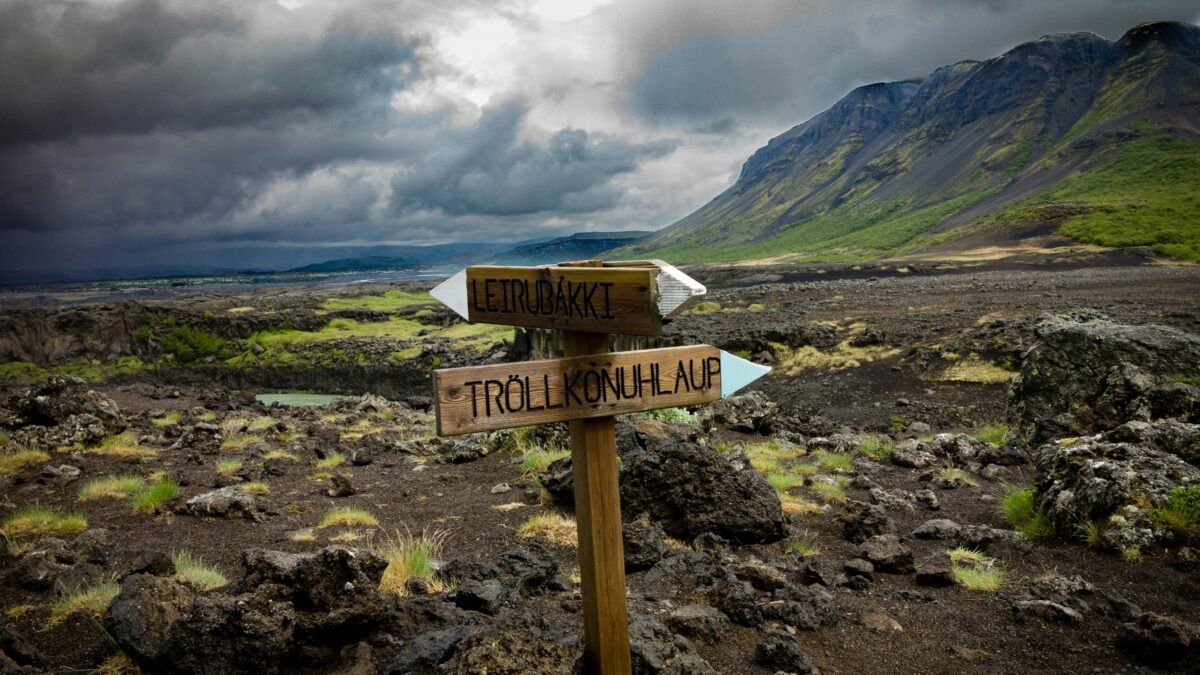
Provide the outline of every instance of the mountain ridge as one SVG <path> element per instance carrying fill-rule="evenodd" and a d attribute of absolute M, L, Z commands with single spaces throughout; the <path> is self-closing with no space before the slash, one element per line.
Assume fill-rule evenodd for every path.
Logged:
<path fill-rule="evenodd" d="M 859 86 L 825 111 L 769 140 L 746 160 L 734 184 L 694 212 L 634 245 L 611 251 L 609 257 L 658 256 L 677 262 L 724 262 L 749 259 L 802 259 L 861 260 L 932 248 L 988 232 L 998 241 L 1027 231 L 1068 235 L 1080 241 L 1110 245 L 1113 236 L 1129 245 L 1152 245 L 1171 256 L 1200 259 L 1200 235 L 1189 236 L 1183 214 L 1198 203 L 1200 187 L 1166 195 L 1151 175 L 1127 175 L 1128 190 L 1112 179 L 1102 187 L 1085 179 L 1115 164 L 1133 171 L 1121 158 L 1131 154 L 1181 171 L 1184 179 L 1200 175 L 1200 27 L 1173 21 L 1137 25 L 1114 42 L 1090 33 L 1059 33 L 1023 43 L 992 59 L 962 61 L 938 68 L 925 77 Z M 1087 203 L 1083 212 L 1033 223 L 1030 208 L 1069 194 Z M 1137 207 L 1151 218 L 1140 238 L 1127 219 Z"/>

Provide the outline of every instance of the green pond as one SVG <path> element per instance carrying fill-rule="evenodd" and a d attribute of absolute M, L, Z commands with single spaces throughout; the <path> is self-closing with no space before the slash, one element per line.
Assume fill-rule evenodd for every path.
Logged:
<path fill-rule="evenodd" d="M 268 394 L 259 394 L 255 396 L 256 400 L 267 405 L 275 403 L 290 407 L 309 406 L 323 406 L 340 399 L 346 398 L 345 396 L 322 394 L 288 393 L 272 393 Z"/>

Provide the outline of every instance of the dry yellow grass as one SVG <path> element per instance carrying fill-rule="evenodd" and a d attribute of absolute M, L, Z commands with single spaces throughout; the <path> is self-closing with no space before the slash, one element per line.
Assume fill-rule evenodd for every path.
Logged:
<path fill-rule="evenodd" d="M 945 370 L 938 379 L 948 381 L 983 384 L 1006 384 L 1016 377 L 1017 373 L 1006 370 L 994 364 L 975 358 L 967 358 L 958 361 Z"/>
<path fill-rule="evenodd" d="M 555 512 L 548 512 L 533 516 L 521 524 L 517 529 L 518 536 L 525 538 L 537 538 L 559 545 L 577 547 L 577 532 L 575 520 Z"/>

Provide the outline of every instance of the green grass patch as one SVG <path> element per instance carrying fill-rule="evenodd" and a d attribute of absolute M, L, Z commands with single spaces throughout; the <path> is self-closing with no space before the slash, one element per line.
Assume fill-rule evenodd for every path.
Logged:
<path fill-rule="evenodd" d="M 956 582 L 966 590 L 980 592 L 995 592 L 1001 588 L 1005 580 L 1005 574 L 1001 568 L 993 566 L 982 566 L 952 565 L 952 573 Z"/>
<path fill-rule="evenodd" d="M 994 424 L 986 427 L 979 432 L 974 437 L 976 440 L 998 446 L 1003 445 L 1008 433 L 1008 426 L 1004 424 Z"/>
<path fill-rule="evenodd" d="M 249 494 L 266 494 L 270 492 L 270 487 L 266 482 L 260 481 L 252 481 L 241 484 L 242 491 Z"/>
<path fill-rule="evenodd" d="M 1048 519 L 1037 509 L 1033 488 L 1013 488 L 1002 499 L 1000 503 L 1000 511 L 1002 516 L 1017 530 L 1032 538 L 1041 538 L 1050 536 L 1053 532 L 1053 528 Z"/>
<path fill-rule="evenodd" d="M 412 292 L 401 290 L 390 290 L 380 295 L 365 295 L 350 297 L 341 297 L 329 298 L 322 304 L 322 308 L 327 311 L 350 310 L 363 310 L 381 312 L 394 312 L 415 306 L 436 304 L 429 292 Z"/>
<path fill-rule="evenodd" d="M 137 513 L 157 513 L 161 506 L 178 495 L 180 486 L 176 480 L 170 477 L 163 477 L 148 486 L 132 498 L 133 510 Z"/>
<path fill-rule="evenodd" d="M 177 362 L 183 364 L 192 364 L 210 357 L 214 359 L 223 360 L 232 355 L 229 343 L 224 339 L 201 330 L 185 326 L 181 326 L 174 329 L 163 338 L 162 347 L 163 353 L 170 356 Z"/>
<path fill-rule="evenodd" d="M 666 422 L 677 423 L 684 423 L 689 424 L 695 422 L 695 415 L 685 409 L 674 407 L 648 411 L 644 413 L 648 418 Z"/>
<path fill-rule="evenodd" d="M 535 476 L 545 471 L 548 466 L 555 461 L 570 456 L 570 451 L 563 449 L 549 449 L 534 445 L 524 450 L 520 464 L 520 471 L 527 476 Z"/>
<path fill-rule="evenodd" d="M 773 473 L 766 475 L 767 482 L 778 492 L 782 493 L 792 489 L 803 485 L 805 481 L 805 476 L 794 473 Z"/>
<path fill-rule="evenodd" d="M 172 410 L 150 420 L 151 425 L 158 427 L 166 427 L 176 425 L 182 417 L 182 411 L 178 410 Z"/>
<path fill-rule="evenodd" d="M 1194 539 L 1200 537 L 1200 485 L 1186 488 L 1178 488 L 1170 491 L 1166 504 L 1151 511 L 1152 517 L 1162 523 L 1177 534 L 1186 539 Z"/>
<path fill-rule="evenodd" d="M 806 537 L 791 537 L 785 543 L 784 547 L 786 552 L 799 554 L 805 557 L 815 556 L 821 553 L 821 547 L 814 541 Z"/>
<path fill-rule="evenodd" d="M 977 487 L 978 483 L 974 480 L 968 472 L 960 468 L 947 467 L 937 471 L 936 476 L 943 481 L 961 483 L 968 486 Z"/>
<path fill-rule="evenodd" d="M 58 534 L 72 534 L 84 531 L 88 524 L 84 515 L 80 513 L 72 513 L 64 514 L 50 508 L 38 506 L 29 506 L 20 509 L 4 519 L 0 529 L 7 537 L 32 536 Z"/>
<path fill-rule="evenodd" d="M 706 314 L 716 312 L 721 309 L 721 305 L 719 303 L 712 301 L 701 301 L 694 305 L 690 310 L 692 314 Z"/>
<path fill-rule="evenodd" d="M 295 454 L 281 450 L 272 450 L 262 455 L 264 460 L 280 459 L 284 459 L 295 462 L 300 460 Z"/>
<path fill-rule="evenodd" d="M 105 581 L 90 587 L 77 590 L 64 596 L 51 606 L 48 622 L 48 628 L 60 624 L 75 613 L 83 612 L 93 617 L 101 617 L 106 613 L 111 602 L 120 591 L 120 586 L 114 581 Z"/>
<path fill-rule="evenodd" d="M 838 503 L 845 502 L 847 498 L 844 488 L 840 485 L 834 482 L 820 481 L 816 481 L 809 485 L 809 490 L 828 503 Z"/>
<path fill-rule="evenodd" d="M 78 500 L 85 501 L 103 499 L 127 499 L 142 491 L 145 487 L 145 480 L 138 476 L 127 474 L 91 479 L 80 490 Z"/>
<path fill-rule="evenodd" d="M 224 586 L 228 583 L 227 579 L 217 568 L 204 564 L 203 560 L 186 551 L 178 551 L 172 557 L 176 569 L 175 578 L 182 582 L 204 590 L 210 590 Z"/>
<path fill-rule="evenodd" d="M 317 469 L 331 469 L 343 465 L 348 460 L 344 454 L 335 451 L 327 454 L 325 458 L 317 460 L 314 465 Z"/>
<path fill-rule="evenodd" d="M 240 458 L 228 458 L 224 459 L 218 460 L 215 467 L 217 472 L 222 475 L 232 475 L 241 469 L 243 465 L 243 460 Z"/>
<path fill-rule="evenodd" d="M 894 450 L 894 442 L 890 439 L 874 436 L 870 436 L 863 439 L 858 445 L 857 450 L 864 455 L 876 461 L 886 461 L 890 459 Z"/>
<path fill-rule="evenodd" d="M 367 510 L 353 507 L 338 507 L 325 512 L 317 527 L 323 529 L 336 526 L 353 527 L 373 527 L 379 524 L 377 518 Z"/>
<path fill-rule="evenodd" d="M 517 535 L 523 538 L 533 538 L 540 539 L 563 546 L 573 547 L 577 546 L 577 536 L 576 523 L 573 519 L 556 512 L 546 512 L 531 517 L 518 526 Z"/>
<path fill-rule="evenodd" d="M 438 592 L 446 589 L 436 577 L 435 562 L 441 557 L 443 548 L 448 535 L 446 531 L 435 530 L 422 532 L 415 535 L 409 532 L 396 532 L 394 537 L 386 539 L 376 551 L 389 562 L 379 583 L 379 592 L 403 595 L 408 595 L 406 584 L 409 580 L 415 578 L 428 579 L 433 581 L 433 591 Z"/>
<path fill-rule="evenodd" d="M 845 453 L 825 453 L 817 457 L 818 466 L 824 469 L 845 471 L 848 472 L 853 470 L 853 458 L 851 454 Z"/>
<path fill-rule="evenodd" d="M 0 476 L 11 474 L 16 472 L 28 465 L 50 460 L 50 455 L 42 451 L 21 449 L 14 452 L 6 452 L 0 455 Z"/>
<path fill-rule="evenodd" d="M 252 445 L 265 442 L 265 440 L 261 435 L 248 433 L 237 433 L 226 436 L 222 441 L 221 446 L 222 449 L 242 449 Z"/>
<path fill-rule="evenodd" d="M 1200 210 L 1200 143 L 1199 139 L 1157 135 L 1137 139 L 1119 144 L 1106 163 L 1093 170 L 1062 181 L 1036 195 L 1031 200 L 1005 210 L 1001 215 L 1009 220 L 1025 222 L 1044 203 L 1069 203 L 1082 205 L 1078 214 L 1068 217 L 1060 229 L 1061 233 L 1084 242 L 1109 247 L 1149 246 L 1162 255 L 1200 262 L 1200 227 L 1196 226 L 1195 214 Z"/>
<path fill-rule="evenodd" d="M 104 437 L 95 445 L 83 448 L 84 452 L 109 456 L 127 458 L 142 458 L 153 457 L 157 455 L 157 451 L 152 448 L 141 447 L 136 436 L 131 430 L 118 434 L 111 434 Z"/>

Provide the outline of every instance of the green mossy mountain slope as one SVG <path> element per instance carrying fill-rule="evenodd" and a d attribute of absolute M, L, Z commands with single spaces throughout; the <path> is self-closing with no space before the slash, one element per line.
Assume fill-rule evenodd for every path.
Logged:
<path fill-rule="evenodd" d="M 771 140 L 747 160 L 736 183 L 697 211 L 636 245 L 610 251 L 609 257 L 660 257 L 679 263 L 764 259 L 859 260 L 950 246 L 957 241 L 1014 241 L 1037 234 L 1057 234 L 1104 246 L 1151 246 L 1161 254 L 1200 261 L 1200 26 L 1160 21 L 1135 27 L 1115 42 L 1087 33 L 1051 35 L 1019 46 L 992 60 L 962 62 L 936 70 L 923 80 L 872 84 L 858 88 L 823 113 Z"/>

